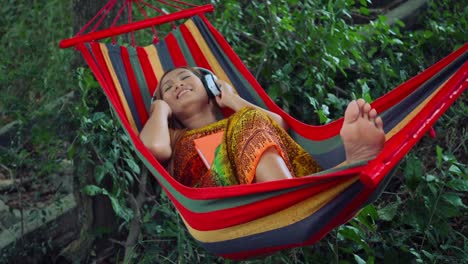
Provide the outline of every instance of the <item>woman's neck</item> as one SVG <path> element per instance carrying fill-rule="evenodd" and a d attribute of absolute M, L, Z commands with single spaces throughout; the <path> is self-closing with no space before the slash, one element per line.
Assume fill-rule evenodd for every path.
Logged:
<path fill-rule="evenodd" d="M 190 130 L 200 128 L 208 125 L 218 121 L 215 109 L 215 107 L 206 107 L 197 111 L 193 111 L 192 113 L 188 113 L 187 115 L 178 118 L 185 127 Z"/>

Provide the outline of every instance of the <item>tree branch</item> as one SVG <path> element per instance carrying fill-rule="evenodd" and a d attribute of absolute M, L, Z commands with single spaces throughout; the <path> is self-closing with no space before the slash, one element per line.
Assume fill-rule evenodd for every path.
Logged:
<path fill-rule="evenodd" d="M 141 176 L 141 180 L 139 181 L 137 198 L 135 198 L 133 194 L 130 193 L 128 198 L 132 209 L 134 212 L 134 216 L 130 224 L 129 231 L 125 245 L 125 252 L 124 263 L 129 263 L 130 259 L 133 255 L 134 248 L 137 242 L 141 227 L 141 209 L 146 199 L 146 188 L 148 172 L 147 168 L 143 168 Z"/>

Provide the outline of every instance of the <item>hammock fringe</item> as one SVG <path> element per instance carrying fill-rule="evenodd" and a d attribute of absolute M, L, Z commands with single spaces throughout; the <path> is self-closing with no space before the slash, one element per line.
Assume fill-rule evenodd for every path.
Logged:
<path fill-rule="evenodd" d="M 59 46 L 61 49 L 72 47 L 82 43 L 90 42 L 99 40 L 111 37 L 114 37 L 119 35 L 136 31 L 154 26 L 163 24 L 183 19 L 192 17 L 196 15 L 201 15 L 208 12 L 213 12 L 214 8 L 212 4 L 192 8 L 169 14 L 162 16 L 155 17 L 119 26 L 95 32 L 93 32 L 83 35 L 77 36 L 60 41 Z"/>

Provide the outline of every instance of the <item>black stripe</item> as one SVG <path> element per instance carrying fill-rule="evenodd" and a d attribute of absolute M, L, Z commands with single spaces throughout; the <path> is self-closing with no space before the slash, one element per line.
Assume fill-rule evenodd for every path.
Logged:
<path fill-rule="evenodd" d="M 163 72 L 165 72 L 174 68 L 175 66 L 169 51 L 165 40 L 161 40 L 163 41 L 158 42 L 155 46 L 157 50 L 160 62 L 162 66 L 163 70 Z"/>
<path fill-rule="evenodd" d="M 363 183 L 359 182 L 354 183 L 326 205 L 310 216 L 302 220 L 288 226 L 265 232 L 240 238 L 219 242 L 209 243 L 205 243 L 198 241 L 206 250 L 218 255 L 227 254 L 233 254 L 265 248 L 295 244 L 307 241 L 309 239 L 326 225 L 348 205 L 352 202 L 355 197 L 364 189 Z"/>
<path fill-rule="evenodd" d="M 106 45 L 109 52 L 108 53 L 116 75 L 120 83 L 125 97 L 138 130 L 141 131 L 142 127 L 142 124 L 139 117 L 136 107 L 135 101 L 133 97 L 128 79 L 122 59 L 121 51 L 120 50 L 120 46 L 113 45 L 108 43 Z"/>
<path fill-rule="evenodd" d="M 223 70 L 227 75 L 231 81 L 236 90 L 242 98 L 253 104 L 258 104 L 250 94 L 248 91 L 249 87 L 246 87 L 242 81 L 236 73 L 235 66 L 230 63 L 230 59 L 224 54 L 224 52 L 218 44 L 216 40 L 209 30 L 208 28 L 201 18 L 197 16 L 192 18 L 195 24 L 199 30 L 203 38 L 206 42 L 214 56 L 220 65 Z"/>
<path fill-rule="evenodd" d="M 465 53 L 452 62 L 443 69 L 438 72 L 414 91 L 414 92 L 407 96 L 400 102 L 391 108 L 390 108 L 380 115 L 384 122 L 384 129 L 386 133 L 397 125 L 405 118 L 429 96 L 444 82 L 448 80 L 452 74 L 453 74 L 467 61 L 468 57 L 468 52 Z"/>

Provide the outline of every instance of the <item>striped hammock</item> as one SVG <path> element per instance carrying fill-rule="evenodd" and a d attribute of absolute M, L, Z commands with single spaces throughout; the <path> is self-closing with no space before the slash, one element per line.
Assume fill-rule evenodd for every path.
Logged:
<path fill-rule="evenodd" d="M 175 205 L 188 231 L 207 251 L 226 258 L 239 259 L 270 253 L 278 250 L 311 244 L 319 240 L 334 228 L 348 221 L 364 206 L 377 198 L 391 177 L 391 172 L 408 151 L 428 132 L 436 121 L 468 86 L 468 43 L 418 75 L 374 101 L 372 105 L 381 115 L 385 124 L 386 142 L 384 149 L 377 157 L 369 162 L 337 167 L 346 158 L 339 134 L 343 119 L 321 126 L 311 126 L 298 121 L 279 108 L 268 96 L 219 32 L 210 23 L 203 14 L 213 11 L 212 5 L 198 7 L 192 7 L 177 12 L 81 35 L 60 42 L 62 48 L 73 46 L 80 51 L 100 84 L 126 132 L 130 138 L 138 156 L 149 169 Z M 281 115 L 291 127 L 290 135 L 319 162 L 325 170 L 307 177 L 256 184 L 210 188 L 189 188 L 175 181 L 142 143 L 138 136 L 147 119 L 152 95 L 159 79 L 165 70 L 184 65 L 204 67 L 211 70 L 220 78 L 227 81 L 247 100 Z M 164 38 L 149 46 L 121 46 L 114 43 L 101 43 L 96 40 L 151 27 L 157 24 L 173 22 L 184 19 L 184 23 L 176 27 Z M 103 10 L 110 9 L 111 0 Z"/>

